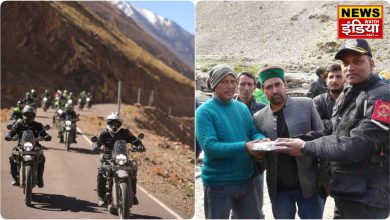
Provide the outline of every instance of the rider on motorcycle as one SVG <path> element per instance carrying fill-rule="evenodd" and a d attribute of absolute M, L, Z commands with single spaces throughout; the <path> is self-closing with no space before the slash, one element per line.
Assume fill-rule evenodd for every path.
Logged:
<path fill-rule="evenodd" d="M 22 107 L 23 105 L 21 101 L 19 100 L 17 103 L 16 107 L 15 107 L 13 112 L 11 114 L 10 120 L 16 120 L 21 119 L 23 118 L 22 111 Z"/>
<path fill-rule="evenodd" d="M 11 141 L 13 136 L 18 135 L 19 139 L 22 137 L 23 131 L 28 130 L 32 130 L 35 138 L 42 137 L 47 141 L 51 141 L 51 136 L 45 132 L 42 124 L 38 122 L 34 121 L 36 114 L 35 108 L 31 106 L 27 105 L 23 108 L 22 115 L 23 113 L 23 120 L 18 120 L 13 126 L 11 131 L 5 136 L 5 141 Z M 11 181 L 12 185 L 20 185 L 18 175 L 17 165 L 14 161 L 14 153 L 16 148 L 14 148 L 10 157 L 9 157 L 11 172 L 12 179 Z M 42 151 L 41 157 L 38 164 L 38 187 L 44 187 L 43 174 L 44 170 L 45 158 Z M 41 146 L 37 140 L 36 145 Z"/>
<path fill-rule="evenodd" d="M 73 107 L 73 105 L 69 103 L 66 103 L 65 106 L 65 111 L 61 112 L 63 113 L 59 115 L 59 120 L 63 122 L 64 122 L 67 120 L 74 122 L 79 120 L 78 116 L 74 110 Z M 60 142 L 58 143 L 64 143 L 63 134 L 65 127 L 66 126 L 61 126 L 58 131 L 58 137 L 60 138 Z M 73 136 L 74 137 L 73 143 L 77 143 L 76 140 L 76 131 Z M 74 125 L 75 127 L 75 124 Z"/>
<path fill-rule="evenodd" d="M 136 146 L 138 151 L 141 152 L 145 151 L 145 147 L 143 146 L 142 142 L 135 137 L 129 129 L 121 128 L 123 122 L 120 116 L 117 112 L 113 112 L 107 116 L 106 120 L 107 128 L 103 129 L 97 136 L 97 142 L 92 145 L 94 152 L 98 152 L 101 146 L 104 145 L 104 152 L 112 153 L 113 148 L 116 140 L 124 140 L 128 143 L 131 143 Z M 105 206 L 105 199 L 106 190 L 105 186 L 106 182 L 103 176 L 102 171 L 103 162 L 102 160 L 98 170 L 97 181 L 98 203 L 99 206 Z M 136 179 L 137 172 L 135 172 L 135 178 L 132 178 L 132 183 L 134 195 L 133 204 L 138 205 L 139 204 L 138 200 L 136 196 L 136 191 L 137 177 Z"/>
<path fill-rule="evenodd" d="M 38 95 L 35 90 L 36 89 L 31 89 L 31 94 L 30 95 L 33 100 L 34 98 L 34 102 L 38 96 Z"/>
<path fill-rule="evenodd" d="M 51 94 L 50 94 L 48 89 L 45 89 L 43 94 L 42 92 L 41 99 L 42 99 L 46 97 L 46 98 L 50 99 L 51 98 Z"/>
<path fill-rule="evenodd" d="M 55 99 L 54 103 L 54 107 L 58 109 L 59 108 L 63 108 L 67 102 L 67 98 L 61 93 L 57 93 Z"/>
<path fill-rule="evenodd" d="M 25 106 L 28 105 L 33 106 L 35 109 L 35 101 L 33 97 L 32 99 L 30 92 L 26 92 L 26 93 L 25 97 L 22 101 Z"/>

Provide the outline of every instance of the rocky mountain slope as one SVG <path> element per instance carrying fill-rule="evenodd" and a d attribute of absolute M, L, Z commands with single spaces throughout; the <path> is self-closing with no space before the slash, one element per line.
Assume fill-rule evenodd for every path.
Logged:
<path fill-rule="evenodd" d="M 275 1 L 269 2 L 263 1 L 259 2 L 251 1 L 223 1 L 214 2 L 202 1 L 197 4 L 196 13 L 196 37 L 197 69 L 220 62 L 238 65 L 262 67 L 266 65 L 277 64 L 284 66 L 290 71 L 309 73 L 313 73 L 317 66 L 331 62 L 342 41 L 337 38 L 337 6 L 340 2 L 302 1 Z M 374 59 L 377 65 L 376 70 L 380 71 L 385 69 L 389 70 L 390 62 L 390 8 L 388 3 L 383 1 L 377 1 L 374 3 L 384 5 L 384 40 L 369 40 L 373 50 Z M 342 4 L 374 4 L 369 2 L 350 2 L 343 1 Z"/>
<path fill-rule="evenodd" d="M 35 88 L 39 93 L 46 89 L 67 89 L 77 93 L 84 89 L 91 92 L 97 102 L 113 102 L 116 97 L 118 80 L 122 80 L 122 101 L 126 103 L 136 103 L 138 88 L 142 88 L 143 94 L 141 98 L 141 103 L 147 103 L 152 89 L 155 96 L 152 104 L 166 111 L 171 107 L 174 115 L 193 115 L 193 82 L 165 64 L 133 41 L 78 2 L 18 2 L 3 2 L 1 9 L 1 63 L 1 103 L 2 107 L 13 105 L 28 90 Z"/>
<path fill-rule="evenodd" d="M 129 2 L 123 1 L 110 1 L 123 11 L 126 15 L 130 17 L 144 30 L 153 36 L 161 42 L 168 48 L 188 65 L 192 67 L 194 64 L 194 56 L 195 58 L 194 49 L 194 43 L 195 37 L 182 28 L 174 22 L 155 13 L 146 9 L 136 7 Z"/>
<path fill-rule="evenodd" d="M 135 42 L 141 47 L 149 52 L 169 66 L 193 81 L 194 75 L 194 60 L 193 62 L 194 52 L 188 51 L 184 54 L 174 54 L 171 50 L 152 35 L 146 31 L 138 24 L 137 20 L 130 18 L 121 10 L 108 2 L 102 1 L 81 1 L 79 3 L 96 14 L 108 24 L 113 26 Z M 187 56 L 192 56 L 192 63 L 188 64 L 182 60 Z M 185 43 L 193 46 L 193 39 L 188 39 Z"/>

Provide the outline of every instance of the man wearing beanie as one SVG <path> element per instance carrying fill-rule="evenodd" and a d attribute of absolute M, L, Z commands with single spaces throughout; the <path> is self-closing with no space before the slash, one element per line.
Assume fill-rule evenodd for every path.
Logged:
<path fill-rule="evenodd" d="M 279 153 L 275 151 L 269 151 L 266 156 L 267 177 L 266 177 L 274 218 L 279 219 L 294 219 L 298 208 L 298 214 L 300 218 L 307 219 L 315 219 L 322 218 L 324 204 L 318 193 L 318 181 L 320 169 L 318 165 L 318 159 L 312 156 L 294 157 Z M 284 71 L 281 67 L 271 66 L 260 70 L 259 79 L 262 85 L 262 89 L 271 104 L 254 114 L 254 120 L 257 127 L 262 133 L 272 140 L 279 138 L 289 138 L 299 134 L 315 131 L 323 130 L 323 125 L 311 99 L 300 97 L 302 98 L 289 97 L 286 92 L 286 83 L 284 77 Z"/>
<path fill-rule="evenodd" d="M 265 138 L 256 128 L 249 110 L 246 105 L 233 99 L 237 86 L 236 76 L 233 70 L 227 66 L 223 65 L 218 65 L 211 69 L 208 81 L 208 88 L 214 92 L 213 97 L 198 108 L 195 113 L 195 118 L 196 136 L 198 141 L 204 152 L 204 157 L 201 176 L 204 188 L 204 201 L 205 217 L 208 219 L 228 219 L 231 209 L 234 213 L 235 218 L 240 218 L 249 219 L 260 218 L 260 208 L 257 201 L 254 184 L 255 167 L 253 158 L 261 158 L 265 153 L 252 150 L 253 144 Z"/>
<path fill-rule="evenodd" d="M 311 155 L 329 160 L 331 169 L 330 178 L 330 195 L 335 198 L 335 203 L 341 218 L 354 219 L 387 219 L 390 212 L 389 150 L 390 98 L 389 86 L 373 73 L 374 63 L 368 41 L 360 39 L 346 41 L 335 55 L 335 59 L 342 61 L 341 69 L 346 78 L 347 84 L 343 92 L 336 101 L 332 116 L 333 130 L 331 135 L 321 137 L 324 133 L 315 132 L 300 136 L 302 139 L 294 139 L 290 142 L 280 142 L 280 145 L 287 146 L 286 153 L 294 156 Z"/>

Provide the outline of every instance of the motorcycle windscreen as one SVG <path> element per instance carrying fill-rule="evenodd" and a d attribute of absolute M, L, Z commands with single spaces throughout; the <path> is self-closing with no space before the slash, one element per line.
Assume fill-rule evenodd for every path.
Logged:
<path fill-rule="evenodd" d="M 127 148 L 126 144 L 127 144 L 125 140 L 117 140 L 114 145 L 114 147 L 112 153 L 112 157 L 113 159 L 116 158 L 117 155 L 122 154 L 126 155 L 127 157 Z"/>
<path fill-rule="evenodd" d="M 23 144 L 27 142 L 34 143 L 34 135 L 32 131 L 30 130 L 25 130 L 24 132 L 23 130 L 22 137 L 20 140 L 20 143 Z"/>

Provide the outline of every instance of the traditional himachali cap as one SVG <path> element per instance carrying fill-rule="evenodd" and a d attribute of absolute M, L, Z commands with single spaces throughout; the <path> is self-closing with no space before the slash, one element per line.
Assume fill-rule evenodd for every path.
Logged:
<path fill-rule="evenodd" d="M 258 76 L 260 83 L 262 84 L 267 80 L 271 78 L 278 77 L 284 80 L 284 72 L 283 68 L 282 68 L 278 66 L 269 66 L 271 67 L 267 67 L 260 70 Z"/>
<path fill-rule="evenodd" d="M 207 85 L 209 89 L 210 90 L 214 90 L 214 88 L 218 85 L 220 81 L 226 77 L 226 76 L 231 75 L 235 78 L 236 78 L 236 76 L 234 72 L 231 68 L 226 65 L 221 64 L 216 66 L 215 66 L 211 69 L 209 73 L 209 77 L 207 81 Z"/>
<path fill-rule="evenodd" d="M 341 47 L 339 51 L 336 53 L 335 58 L 337 60 L 341 60 L 346 51 L 354 51 L 361 54 L 365 54 L 371 57 L 372 57 L 371 49 L 367 41 L 363 39 L 350 39 L 352 40 L 347 40 Z"/>

